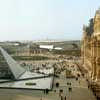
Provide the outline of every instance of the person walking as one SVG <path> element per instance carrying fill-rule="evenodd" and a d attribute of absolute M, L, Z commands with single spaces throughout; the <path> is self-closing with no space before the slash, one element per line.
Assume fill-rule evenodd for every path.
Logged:
<path fill-rule="evenodd" d="M 63 96 L 61 96 L 61 100 L 63 100 Z"/>
<path fill-rule="evenodd" d="M 64 100 L 67 100 L 66 97 L 67 96 L 65 96 Z"/>
<path fill-rule="evenodd" d="M 42 97 L 39 99 L 42 100 Z"/>

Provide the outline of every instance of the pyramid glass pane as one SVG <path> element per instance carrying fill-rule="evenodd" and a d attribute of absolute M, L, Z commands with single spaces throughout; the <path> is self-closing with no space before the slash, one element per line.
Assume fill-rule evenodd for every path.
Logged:
<path fill-rule="evenodd" d="M 14 79 L 14 77 L 11 71 L 8 66 L 9 66 L 5 60 L 0 50 L 0 79 Z"/>

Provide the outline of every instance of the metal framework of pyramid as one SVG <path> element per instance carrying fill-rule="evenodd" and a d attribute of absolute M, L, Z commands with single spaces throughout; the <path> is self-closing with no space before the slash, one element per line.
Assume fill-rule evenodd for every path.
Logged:
<path fill-rule="evenodd" d="M 52 89 L 53 80 L 53 76 L 45 75 L 45 76 L 44 78 L 44 74 L 36 73 L 32 73 L 29 71 L 27 71 L 18 64 L 5 50 L 1 47 L 0 48 L 0 88 L 8 88 L 13 89 L 11 88 L 18 89 L 38 89 L 36 90 L 45 89 Z"/>
<path fill-rule="evenodd" d="M 8 71 L 10 72 L 11 76 L 14 80 L 18 80 L 22 74 L 23 75 L 25 73 L 25 69 L 21 67 L 10 55 L 8 55 L 8 53 L 2 47 L 0 47 L 0 52 L 3 59 L 3 61 L 2 61 L 3 64 L 0 67 L 2 67 L 2 69 L 5 69 L 6 70 L 6 67 Z M 4 66 L 4 64 L 7 64 Z M 1 61 L 1 60 L 0 61 Z M 5 62 L 4 61 L 5 61 Z M 4 62 L 4 63 L 3 62 Z M 6 73 L 7 73 L 7 72 Z"/>

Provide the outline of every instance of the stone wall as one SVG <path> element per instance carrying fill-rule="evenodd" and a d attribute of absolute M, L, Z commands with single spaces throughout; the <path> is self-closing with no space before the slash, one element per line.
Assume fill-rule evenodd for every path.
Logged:
<path fill-rule="evenodd" d="M 88 72 L 89 73 L 87 73 L 90 79 L 95 82 L 99 82 L 100 84 L 100 9 L 96 11 L 95 17 L 90 20 L 90 24 L 88 26 L 84 26 L 83 31 L 82 46 L 81 50 L 82 62 L 86 70 L 87 68 Z"/>

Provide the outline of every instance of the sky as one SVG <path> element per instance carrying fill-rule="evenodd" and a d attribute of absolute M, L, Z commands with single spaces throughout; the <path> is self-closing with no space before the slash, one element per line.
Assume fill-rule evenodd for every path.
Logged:
<path fill-rule="evenodd" d="M 0 41 L 11 40 L 41 40 L 45 39 L 64 40 L 80 40 L 82 36 L 82 32 L 83 24 L 88 24 L 90 18 L 94 17 L 95 13 L 95 12 L 100 6 L 100 0 L 0 0 Z"/>

